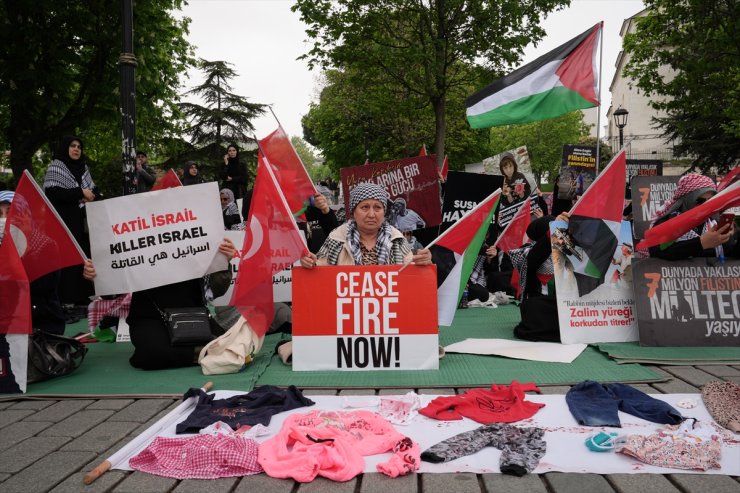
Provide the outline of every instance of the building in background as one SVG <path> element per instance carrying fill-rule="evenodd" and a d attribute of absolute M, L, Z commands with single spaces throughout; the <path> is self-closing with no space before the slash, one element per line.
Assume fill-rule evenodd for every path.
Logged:
<path fill-rule="evenodd" d="M 673 142 L 667 140 L 663 137 L 660 129 L 655 127 L 652 118 L 662 115 L 651 107 L 649 98 L 627 78 L 623 74 L 624 68 L 629 61 L 630 55 L 621 50 L 615 63 L 616 71 L 609 88 L 612 99 L 605 124 L 607 128 L 605 140 L 615 152 L 619 149 L 619 129 L 615 123 L 613 114 L 620 106 L 629 111 L 627 123 L 623 130 L 623 139 L 628 159 L 652 159 L 664 161 L 664 174 L 680 174 L 686 167 L 675 168 L 670 165 L 674 158 L 673 151 Z M 625 20 L 620 31 L 620 35 L 624 40 L 625 34 L 636 32 L 636 19 L 643 16 L 647 13 L 647 8 Z M 662 66 L 660 74 L 670 81 L 674 76 L 674 72 L 669 66 Z"/>

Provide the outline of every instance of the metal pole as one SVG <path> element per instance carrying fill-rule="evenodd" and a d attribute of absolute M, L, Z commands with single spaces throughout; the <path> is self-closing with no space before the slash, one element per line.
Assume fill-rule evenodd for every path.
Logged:
<path fill-rule="evenodd" d="M 620 126 L 619 129 L 619 149 L 621 150 L 623 147 L 623 127 Z"/>
<path fill-rule="evenodd" d="M 601 101 L 601 79 L 603 59 L 603 21 L 600 22 L 599 37 L 599 49 L 600 53 L 599 58 L 598 91 L 597 97 L 598 101 L 597 110 L 597 120 L 596 153 L 595 176 L 598 176 L 600 169 L 600 123 Z"/>
<path fill-rule="evenodd" d="M 120 82 L 120 106 L 122 118 L 122 155 L 123 189 L 124 195 L 137 193 L 134 183 L 135 173 L 135 122 L 136 118 L 135 95 L 135 73 L 136 61 L 133 51 L 133 9 L 132 0 L 121 0 L 122 12 L 122 51 L 119 58 Z"/>

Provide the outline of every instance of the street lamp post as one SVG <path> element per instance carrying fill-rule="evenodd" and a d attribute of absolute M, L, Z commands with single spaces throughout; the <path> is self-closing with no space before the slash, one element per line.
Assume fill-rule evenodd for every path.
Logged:
<path fill-rule="evenodd" d="M 135 73 L 136 61 L 133 51 L 133 0 L 121 0 L 122 14 L 122 51 L 119 58 L 120 82 L 120 106 L 122 117 L 122 168 L 124 181 L 123 188 L 124 195 L 136 193 L 136 188 L 134 184 L 135 152 L 135 124 L 136 118 L 135 95 Z"/>
<path fill-rule="evenodd" d="M 623 145 L 623 130 L 627 123 L 628 116 L 629 112 L 620 105 L 614 112 L 613 116 L 615 123 L 619 130 L 619 148 L 622 149 Z"/>

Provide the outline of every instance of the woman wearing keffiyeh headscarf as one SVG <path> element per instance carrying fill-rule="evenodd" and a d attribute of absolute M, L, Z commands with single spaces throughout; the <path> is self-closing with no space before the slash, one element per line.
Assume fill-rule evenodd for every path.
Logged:
<path fill-rule="evenodd" d="M 230 230 L 233 226 L 238 224 L 241 222 L 241 218 L 237 204 L 235 202 L 233 193 L 229 188 L 225 188 L 220 191 L 220 199 L 224 224 L 226 230 Z"/>
<path fill-rule="evenodd" d="M 90 256 L 90 244 L 87 229 L 85 204 L 101 197 L 93 181 L 83 153 L 83 144 L 80 138 L 72 136 L 64 136 L 60 142 L 44 178 L 44 189 L 45 193 L 71 233 L 87 255 Z M 59 290 L 62 303 L 87 305 L 89 296 L 93 293 L 92 284 L 82 278 L 82 266 L 78 265 L 62 269 Z"/>
<path fill-rule="evenodd" d="M 385 221 L 386 206 L 389 196 L 385 189 L 379 185 L 370 183 L 361 183 L 352 190 L 350 196 L 350 206 L 351 220 L 335 229 L 329 236 L 317 254 L 310 253 L 301 259 L 301 265 L 306 268 L 311 268 L 317 265 L 380 265 L 413 263 L 421 265 L 431 264 L 431 254 L 428 249 L 419 250 L 416 254 L 412 253 L 402 233 Z"/>
<path fill-rule="evenodd" d="M 733 223 L 719 228 L 715 218 L 709 218 L 706 222 L 687 232 L 669 245 L 659 245 L 650 248 L 650 256 L 671 260 L 686 259 L 692 257 L 713 257 L 736 256 L 738 244 Z M 653 226 L 660 224 L 687 211 L 704 202 L 717 193 L 717 188 L 714 180 L 706 176 L 694 173 L 690 173 L 681 177 L 672 198 L 667 201 L 655 214 L 653 221 Z"/>

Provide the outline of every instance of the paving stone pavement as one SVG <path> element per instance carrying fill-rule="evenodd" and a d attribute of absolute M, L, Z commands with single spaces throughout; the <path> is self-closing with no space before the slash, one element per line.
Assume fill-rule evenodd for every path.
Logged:
<path fill-rule="evenodd" d="M 137 472 L 109 471 L 88 487 L 82 484 L 83 475 L 179 404 L 176 398 L 130 399 L 37 399 L 0 401 L 0 492 L 166 493 L 213 492 L 255 493 L 493 493 L 566 493 L 577 492 L 600 493 L 740 493 L 740 478 L 716 475 L 676 474 L 659 475 L 645 474 L 615 474 L 611 475 L 560 473 L 529 475 L 520 478 L 498 474 L 451 473 L 445 474 L 414 474 L 397 478 L 389 478 L 381 474 L 365 474 L 345 483 L 339 483 L 320 478 L 307 484 L 260 475 L 214 480 L 175 480 Z M 740 366 L 704 365 L 700 366 L 664 366 L 656 369 L 668 378 L 667 382 L 633 385 L 638 389 L 650 393 L 699 392 L 701 385 L 713 379 L 740 382 Z M 402 394 L 412 390 L 422 394 L 454 394 L 463 392 L 466 388 L 416 389 L 306 389 L 305 395 L 375 395 Z M 565 394 L 569 386 L 541 387 L 544 394 Z"/>

